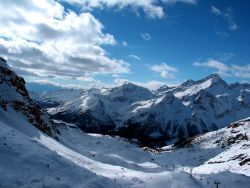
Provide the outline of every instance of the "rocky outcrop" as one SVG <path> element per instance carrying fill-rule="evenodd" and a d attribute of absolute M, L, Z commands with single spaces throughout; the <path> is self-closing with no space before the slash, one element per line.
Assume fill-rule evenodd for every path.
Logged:
<path fill-rule="evenodd" d="M 6 111 L 11 108 L 25 116 L 29 122 L 46 134 L 50 136 L 56 136 L 57 133 L 59 133 L 52 121 L 50 120 L 49 115 L 45 112 L 35 103 L 33 101 L 29 96 L 29 94 L 25 86 L 25 82 L 23 78 L 19 76 L 8 66 L 6 61 L 1 56 L 0 61 L 0 108 Z"/>

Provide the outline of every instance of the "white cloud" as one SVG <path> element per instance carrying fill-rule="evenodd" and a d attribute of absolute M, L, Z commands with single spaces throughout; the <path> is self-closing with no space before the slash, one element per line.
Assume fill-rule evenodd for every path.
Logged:
<path fill-rule="evenodd" d="M 164 11 L 163 4 L 170 4 L 181 3 L 192 4 L 196 4 L 198 0 L 61 0 L 66 2 L 80 5 L 83 9 L 88 10 L 96 9 L 96 8 L 100 9 L 109 8 L 118 8 L 116 9 L 130 8 L 134 11 L 135 11 L 137 15 L 141 15 L 140 14 L 141 9 L 148 17 L 153 18 L 163 18 L 165 14 Z"/>
<path fill-rule="evenodd" d="M 84 82 L 95 82 L 96 80 L 90 76 L 85 76 L 81 77 L 78 77 L 77 80 L 80 80 Z"/>
<path fill-rule="evenodd" d="M 138 61 L 140 61 L 142 59 L 138 56 L 133 54 L 129 54 L 131 55 L 128 55 L 128 57 L 134 59 Z"/>
<path fill-rule="evenodd" d="M 213 6 L 211 6 L 211 13 L 212 13 L 216 15 L 221 15 L 222 14 L 220 10 L 217 8 Z"/>
<path fill-rule="evenodd" d="M 243 66 L 228 64 L 226 64 L 218 60 L 210 59 L 208 61 L 202 62 L 194 62 L 193 65 L 196 66 L 201 67 L 205 67 L 214 69 L 217 73 L 223 76 L 235 77 L 244 78 L 250 78 L 250 64 Z"/>
<path fill-rule="evenodd" d="M 232 15 L 229 13 L 225 13 L 224 16 L 229 25 L 229 29 L 232 30 L 237 30 L 238 28 L 238 26 L 235 22 Z"/>
<path fill-rule="evenodd" d="M 142 83 L 138 83 L 138 85 L 145 87 L 151 90 L 155 90 L 159 88 L 164 85 L 171 85 L 173 84 L 169 84 L 164 82 L 153 80 L 148 82 Z"/>
<path fill-rule="evenodd" d="M 147 16 L 153 18 L 160 18 L 164 17 L 163 3 L 167 4 L 180 2 L 192 4 L 197 1 L 181 0 L 170 1 L 154 0 L 126 0 L 122 1 L 118 0 L 44 0 L 40 1 L 34 0 L 20 0 L 16 1 L 6 1 L 0 4 L 0 54 L 7 58 L 11 66 L 20 74 L 27 77 L 32 76 L 43 77 L 38 79 L 56 78 L 67 79 L 74 79 L 94 83 L 98 82 L 93 79 L 95 74 L 107 74 L 120 76 L 121 74 L 130 72 L 130 66 L 127 62 L 112 57 L 109 53 L 105 51 L 103 45 L 116 45 L 117 42 L 112 34 L 104 32 L 104 27 L 100 21 L 94 17 L 90 10 L 96 8 L 109 8 L 111 7 L 120 9 L 125 8 L 129 8 L 137 12 L 144 11 Z M 83 8 L 79 14 L 69 10 L 65 10 L 61 3 L 62 1 L 66 1 L 70 3 L 76 3 Z M 147 33 L 143 33 L 145 40 L 150 40 L 151 36 Z M 125 46 L 128 45 L 125 40 L 121 44 Z M 130 58 L 139 59 L 137 55 Z"/>
<path fill-rule="evenodd" d="M 141 33 L 140 35 L 144 40 L 149 41 L 152 39 L 151 35 L 148 33 Z"/>
<path fill-rule="evenodd" d="M 232 65 L 232 72 L 234 76 L 242 78 L 250 78 L 250 64 L 243 66 L 236 65 Z"/>
<path fill-rule="evenodd" d="M 213 68 L 218 70 L 218 73 L 224 74 L 228 72 L 229 71 L 229 67 L 225 64 L 219 61 L 212 59 L 210 60 L 209 60 L 205 62 L 194 62 L 193 65 L 196 66 L 206 67 Z"/>
<path fill-rule="evenodd" d="M 102 9 L 108 7 L 115 7 L 119 9 L 128 8 L 132 8 L 130 9 L 134 10 L 138 15 L 140 10 L 143 10 L 145 14 L 149 17 L 154 18 L 160 18 L 164 17 L 164 11 L 162 6 L 158 5 L 158 0 L 111 0 L 62 0 L 71 3 L 76 3 L 81 6 L 82 6 L 83 9 L 90 10 L 97 8 Z"/>
<path fill-rule="evenodd" d="M 129 44 L 125 41 L 122 41 L 121 44 L 122 46 L 127 47 L 128 45 Z"/>
<path fill-rule="evenodd" d="M 155 65 L 151 66 L 150 69 L 155 72 L 160 73 L 160 76 L 164 78 L 174 78 L 174 75 L 171 73 L 176 72 L 177 72 L 177 69 L 176 68 L 166 64 L 167 63 L 161 63 L 163 64 Z"/>
<path fill-rule="evenodd" d="M 86 73 L 97 74 L 101 73 L 106 74 L 120 74 L 129 72 L 129 64 L 121 60 L 109 57 L 108 53 L 102 48 L 102 45 L 116 45 L 116 40 L 112 35 L 103 32 L 104 26 L 90 13 L 85 13 L 77 14 L 73 12 L 65 12 L 64 7 L 56 1 L 52 0 L 45 0 L 41 1 L 33 0 L 22 0 L 18 1 L 7 1 L 4 3 L 0 3 L 0 28 L 0 54 L 8 58 L 9 62 L 19 73 L 23 74 L 46 77 L 62 77 L 73 78 L 84 77 Z"/>
<path fill-rule="evenodd" d="M 211 6 L 211 13 L 215 15 L 220 16 L 228 23 L 230 31 L 231 30 L 237 30 L 238 28 L 238 26 L 234 20 L 233 16 L 232 9 L 228 8 L 224 11 L 222 11 L 216 7 L 215 6 Z"/>
<path fill-rule="evenodd" d="M 61 86 L 59 83 L 51 81 L 51 80 L 44 79 L 40 80 L 39 79 L 37 80 L 30 80 L 30 83 L 46 84 L 57 86 L 61 87 L 59 86 Z"/>
<path fill-rule="evenodd" d="M 233 53 L 219 53 L 217 54 L 218 60 L 219 60 L 223 62 L 229 61 L 231 59 L 236 55 Z"/>
<path fill-rule="evenodd" d="M 161 1 L 168 4 L 181 3 L 192 4 L 196 4 L 198 0 L 163 0 Z"/>

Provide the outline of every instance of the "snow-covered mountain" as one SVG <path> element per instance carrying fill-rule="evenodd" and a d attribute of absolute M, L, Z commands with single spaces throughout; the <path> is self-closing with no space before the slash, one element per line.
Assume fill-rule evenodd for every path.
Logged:
<path fill-rule="evenodd" d="M 203 79 L 197 81 L 189 80 L 178 86 L 174 87 L 170 87 L 164 86 L 153 92 L 145 88 L 135 85 L 131 83 L 127 83 L 119 87 L 98 89 L 82 90 L 61 90 L 53 92 L 49 92 L 35 97 L 39 104 L 47 109 L 53 118 L 76 124 L 84 131 L 88 132 L 120 135 L 127 138 L 136 138 L 144 145 L 165 144 L 166 141 L 179 139 L 185 137 L 189 137 L 224 127 L 235 121 L 248 117 L 250 113 L 250 84 L 228 84 L 215 73 Z"/>
<path fill-rule="evenodd" d="M 40 107 L 35 103 L 31 99 L 27 90 L 26 91 L 25 83 L 24 79 L 16 74 L 8 65 L 6 61 L 2 58 L 0 58 L 0 108 L 5 111 L 9 111 L 13 110 L 18 113 L 23 114 L 29 122 L 38 128 L 42 131 L 50 136 L 56 136 L 56 132 L 58 132 L 49 117 L 47 113 L 42 111 Z M 4 118 L 1 113 L 1 119 Z"/>

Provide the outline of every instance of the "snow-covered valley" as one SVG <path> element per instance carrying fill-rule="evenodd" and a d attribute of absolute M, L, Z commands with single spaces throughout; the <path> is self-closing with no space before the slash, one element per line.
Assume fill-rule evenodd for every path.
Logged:
<path fill-rule="evenodd" d="M 159 151 L 140 148 L 135 144 L 123 138 L 83 133 L 76 126 L 62 122 L 57 122 L 61 134 L 57 141 L 46 135 L 30 124 L 25 119 L 22 115 L 12 110 L 6 112 L 1 110 L 0 131 L 0 148 L 1 152 L 0 163 L 1 168 L 0 187 L 153 187 L 216 187 L 215 183 L 219 181 L 221 187 L 248 187 L 250 182 L 250 170 L 249 166 L 250 152 L 250 145 L 249 141 L 250 133 L 250 119 L 243 121 L 238 127 L 232 128 L 226 128 L 197 137 L 189 144 L 182 148 L 166 147 Z M 229 144 L 228 140 L 238 137 L 234 141 L 236 142 Z M 245 135 L 245 139 L 238 136 L 236 135 Z"/>

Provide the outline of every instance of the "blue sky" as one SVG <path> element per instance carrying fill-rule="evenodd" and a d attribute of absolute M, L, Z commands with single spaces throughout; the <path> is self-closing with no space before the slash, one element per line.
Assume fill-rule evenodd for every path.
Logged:
<path fill-rule="evenodd" d="M 125 58 L 132 63 L 133 71 L 136 75 L 128 77 L 140 81 L 155 79 L 163 81 L 176 82 L 180 82 L 188 78 L 199 79 L 207 75 L 216 71 L 216 70 L 191 66 L 194 61 L 206 61 L 209 59 L 223 59 L 225 55 L 231 58 L 222 62 L 226 64 L 235 64 L 243 66 L 249 63 L 250 53 L 250 23 L 248 17 L 248 13 L 250 9 L 249 3 L 240 3 L 237 1 L 214 1 L 200 1 L 195 5 L 177 4 L 166 8 L 167 16 L 162 19 L 148 19 L 142 16 L 136 17 L 132 12 L 125 10 L 121 12 L 111 11 L 99 11 L 93 12 L 101 21 L 105 26 L 107 31 L 114 34 L 121 41 L 125 40 L 129 45 L 126 47 L 108 47 L 107 49 L 110 53 L 115 55 L 120 58 Z M 177 68 L 178 72 L 175 73 L 175 78 L 167 79 L 161 78 L 159 74 L 150 72 L 148 66 L 162 63 L 162 61 Z M 239 25 L 237 30 L 232 31 L 228 29 L 229 25 L 223 17 L 215 15 L 211 13 L 211 6 L 215 6 L 222 11 L 228 8 L 233 10 L 232 16 L 236 24 Z M 150 34 L 152 38 L 150 41 L 146 41 L 141 38 L 139 34 L 145 32 Z M 243 80 L 245 79 L 221 75 L 227 80 L 231 82 Z M 134 54 L 142 59 L 139 61 L 128 58 L 128 54 Z"/>
<path fill-rule="evenodd" d="M 59 7 L 58 11 L 61 16 L 57 18 L 57 14 L 51 16 L 54 20 L 48 25 L 45 17 L 41 22 L 43 27 L 37 28 L 37 21 L 30 21 L 27 25 L 40 31 L 31 38 L 24 33 L 18 36 L 7 31 L 0 33 L 0 54 L 8 59 L 11 65 L 29 81 L 45 81 L 63 85 L 77 85 L 89 87 L 102 86 L 113 86 L 128 81 L 151 88 L 155 88 L 162 84 L 177 84 L 191 78 L 195 80 L 200 79 L 212 73 L 219 73 L 227 82 L 250 82 L 250 26 L 249 17 L 250 5 L 247 0 L 229 0 L 225 1 L 211 0 L 159 0 L 139 1 L 122 1 L 97 0 L 93 1 L 77 0 L 65 0 L 53 2 L 49 1 L 44 8 L 48 7 L 48 17 L 51 17 L 49 8 L 54 10 L 53 6 Z M 42 51 L 43 56 L 38 58 L 38 62 L 29 63 L 30 59 L 26 58 L 27 48 L 31 48 L 32 54 L 39 38 L 39 45 L 35 48 Z M 64 27 L 70 27 L 71 22 L 67 22 L 67 14 L 71 14 L 72 20 L 80 18 L 77 26 L 78 30 L 62 30 L 54 21 L 58 19 Z M 9 47 L 21 45 L 15 39 L 19 37 L 26 42 L 34 43 L 20 48 L 21 53 L 10 53 Z M 27 11 L 37 10 L 38 4 L 30 7 Z M 64 33 L 60 38 L 50 33 Z M 9 25 L 13 22 L 10 18 L 5 16 L 5 22 L 9 20 Z M 73 51 L 69 46 L 80 46 Z M 72 34 L 77 36 L 80 32 L 79 37 L 72 38 Z M 57 60 L 52 59 L 56 57 L 62 57 Z M 91 37 L 94 41 L 88 41 Z M 27 1 L 23 0 L 23 5 Z M 50 40 L 49 44 L 46 39 Z"/>

